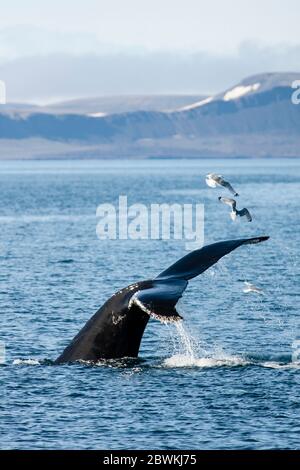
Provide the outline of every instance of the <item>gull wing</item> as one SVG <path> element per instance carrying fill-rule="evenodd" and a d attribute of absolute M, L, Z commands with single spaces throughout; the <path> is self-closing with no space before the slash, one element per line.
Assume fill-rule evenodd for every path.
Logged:
<path fill-rule="evenodd" d="M 250 222 L 252 221 L 252 217 L 248 209 L 247 208 L 243 208 L 243 209 L 239 211 L 239 214 L 242 218 L 242 216 L 246 216 L 247 220 Z"/>
<path fill-rule="evenodd" d="M 231 210 L 236 210 L 236 201 L 234 199 L 225 197 L 219 197 L 219 201 L 222 202 L 227 205 L 231 207 L 233 209 Z"/>

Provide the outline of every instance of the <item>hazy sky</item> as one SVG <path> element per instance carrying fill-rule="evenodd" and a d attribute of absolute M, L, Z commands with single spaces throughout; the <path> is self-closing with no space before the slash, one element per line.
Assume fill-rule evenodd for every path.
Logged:
<path fill-rule="evenodd" d="M 1 5 L 0 28 L 0 78 L 6 82 L 9 101 L 21 100 L 44 101 L 70 97 L 120 93 L 206 93 L 219 91 L 252 73 L 277 70 L 300 70 L 300 0 L 182 0 L 12 0 Z"/>

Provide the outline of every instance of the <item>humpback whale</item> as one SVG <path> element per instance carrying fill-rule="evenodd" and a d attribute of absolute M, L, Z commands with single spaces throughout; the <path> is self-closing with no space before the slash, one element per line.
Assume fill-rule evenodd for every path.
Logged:
<path fill-rule="evenodd" d="M 242 245 L 255 244 L 268 240 L 268 235 L 252 238 L 223 241 L 211 244 L 191 252 L 180 259 L 162 272 L 154 279 L 139 282 L 128 286 L 114 294 L 90 319 L 56 360 L 56 364 L 82 360 L 95 362 L 101 359 L 114 359 L 126 357 L 138 357 L 140 345 L 143 334 L 150 317 L 155 318 L 163 322 L 169 322 L 181 320 L 182 318 L 176 309 L 176 305 L 188 285 L 188 281 L 202 273 L 217 262 L 221 258 Z"/>

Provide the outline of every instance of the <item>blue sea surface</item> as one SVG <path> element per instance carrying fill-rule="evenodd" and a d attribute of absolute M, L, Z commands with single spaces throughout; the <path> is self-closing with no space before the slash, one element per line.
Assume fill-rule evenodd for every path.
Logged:
<path fill-rule="evenodd" d="M 180 160 L 110 161 L 1 161 L 0 166 L 0 314 L 1 321 L 0 340 L 7 350 L 0 366 L 1 387 L 0 414 L 0 445 L 2 449 L 269 449 L 300 448 L 300 361 L 299 286 L 299 254 L 300 160 Z M 262 244 L 241 247 L 200 276 L 192 280 L 177 307 L 184 318 L 183 325 L 164 325 L 151 319 L 143 337 L 139 359 L 102 362 L 96 365 L 78 364 L 56 366 L 52 362 L 100 305 L 117 290 L 134 282 L 153 277 L 186 253 L 185 240 L 99 240 L 96 235 L 96 207 L 102 203 L 118 204 L 119 195 L 128 195 L 128 204 L 175 203 L 205 204 L 205 245 L 219 240 L 269 234 L 271 239 Z M 228 178 L 239 193 L 238 207 L 247 207 L 253 215 L 253 222 L 230 220 L 228 207 L 218 202 L 217 195 L 228 195 L 224 189 L 211 189 L 205 183 L 204 176 L 209 172 L 221 173 Z M 243 293 L 245 280 L 263 288 L 264 294 Z"/>

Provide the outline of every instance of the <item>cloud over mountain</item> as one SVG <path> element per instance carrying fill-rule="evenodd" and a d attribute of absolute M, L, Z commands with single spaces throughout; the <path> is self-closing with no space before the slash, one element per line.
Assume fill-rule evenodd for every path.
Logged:
<path fill-rule="evenodd" d="M 206 52 L 179 52 L 115 49 L 107 45 L 99 46 L 98 51 L 93 37 L 81 44 L 76 55 L 67 51 L 72 48 L 66 44 L 62 47 L 62 37 L 58 38 L 57 48 L 53 47 L 51 53 L 46 47 L 44 53 L 29 54 L 29 49 L 36 52 L 40 49 L 29 45 L 34 41 L 34 35 L 25 48 L 23 55 L 10 59 L 4 54 L 0 60 L 0 78 L 7 83 L 7 101 L 37 101 L 44 102 L 67 98 L 121 94 L 182 93 L 214 93 L 248 75 L 269 71 L 273 72 L 282 70 L 289 71 L 297 70 L 299 65 L 300 45 L 263 46 L 249 42 L 241 44 L 236 54 L 219 55 Z M 86 53 L 90 48 L 93 52 Z M 59 48 L 63 51 L 58 53 Z"/>

